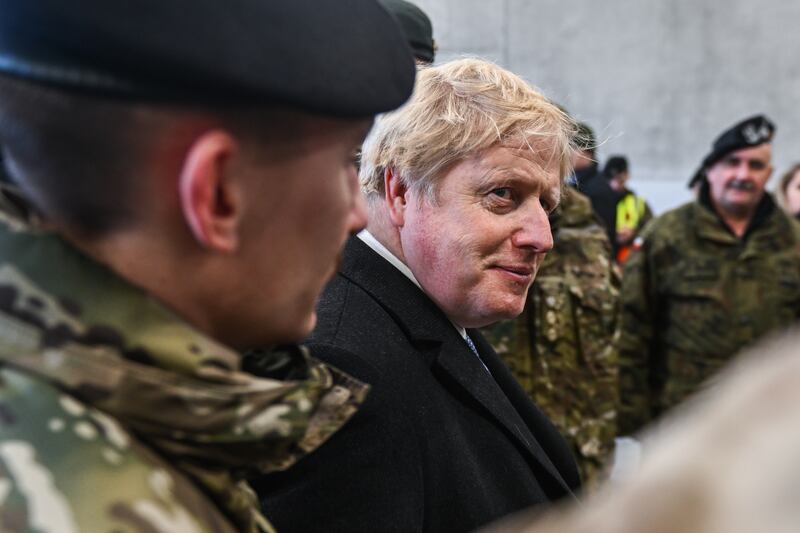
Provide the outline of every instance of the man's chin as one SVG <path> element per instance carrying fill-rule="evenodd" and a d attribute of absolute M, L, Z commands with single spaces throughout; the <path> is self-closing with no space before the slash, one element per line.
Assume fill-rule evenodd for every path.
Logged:
<path fill-rule="evenodd" d="M 747 203 L 731 202 L 724 205 L 724 210 L 729 216 L 737 218 L 745 218 L 751 216 L 755 211 L 758 203 L 747 202 Z"/>
<path fill-rule="evenodd" d="M 316 325 L 317 319 L 317 313 L 313 310 L 303 317 L 298 319 L 290 324 L 285 324 L 281 331 L 274 334 L 269 344 L 277 344 L 298 343 L 302 342 L 308 338 Z"/>
<path fill-rule="evenodd" d="M 477 317 L 468 325 L 465 327 L 478 328 L 489 326 L 499 322 L 514 319 L 521 315 L 524 310 L 524 305 L 518 307 L 498 309 L 483 314 L 479 317 Z"/>

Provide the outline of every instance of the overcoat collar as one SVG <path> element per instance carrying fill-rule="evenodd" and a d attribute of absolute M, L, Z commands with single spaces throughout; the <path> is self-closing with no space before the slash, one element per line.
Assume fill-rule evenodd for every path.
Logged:
<path fill-rule="evenodd" d="M 467 330 L 489 371 L 480 362 L 446 316 L 424 292 L 392 265 L 357 238 L 351 238 L 346 245 L 340 274 L 370 294 L 395 320 L 435 373 L 440 372 L 443 379 L 453 382 L 485 411 L 529 456 L 536 466 L 535 470 L 546 472 L 558 488 L 559 495 L 569 490 L 563 479 L 529 428 L 529 424 L 533 419 L 542 418 L 519 387 L 504 364 L 477 330 Z"/>

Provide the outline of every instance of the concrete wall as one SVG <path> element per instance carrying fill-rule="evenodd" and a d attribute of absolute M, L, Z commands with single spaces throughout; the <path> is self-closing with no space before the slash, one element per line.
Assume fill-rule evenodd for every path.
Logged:
<path fill-rule="evenodd" d="M 689 199 L 685 184 L 711 146 L 712 140 L 724 129 L 750 114 L 765 113 L 776 123 L 774 186 L 780 173 L 800 158 L 800 2 L 785 0 L 661 0 L 413 0 L 430 15 L 439 47 L 437 62 L 467 54 L 489 58 L 522 75 L 568 109 L 575 117 L 592 125 L 603 143 L 598 152 L 601 163 L 610 154 L 627 154 L 632 165 L 632 186 L 647 197 L 658 212 Z"/>

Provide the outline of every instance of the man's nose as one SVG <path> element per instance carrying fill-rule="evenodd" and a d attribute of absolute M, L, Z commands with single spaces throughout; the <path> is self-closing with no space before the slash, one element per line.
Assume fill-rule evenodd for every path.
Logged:
<path fill-rule="evenodd" d="M 750 176 L 751 172 L 751 169 L 748 161 L 741 161 L 737 166 L 735 170 L 735 174 L 738 179 L 744 179 Z"/>
<path fill-rule="evenodd" d="M 530 207 L 520 208 L 522 212 L 519 221 L 519 225 L 512 236 L 512 242 L 516 248 L 527 248 L 539 253 L 544 253 L 550 251 L 553 247 L 553 239 L 549 219 L 547 213 L 536 200 L 535 205 Z"/>

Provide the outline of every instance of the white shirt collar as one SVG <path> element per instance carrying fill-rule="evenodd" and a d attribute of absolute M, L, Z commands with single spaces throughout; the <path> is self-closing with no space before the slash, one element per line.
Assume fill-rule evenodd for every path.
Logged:
<path fill-rule="evenodd" d="M 387 248 L 380 242 L 365 228 L 356 235 L 361 240 L 368 246 L 394 266 L 424 292 L 425 292 L 409 268 Z M 465 328 L 458 325 L 451 321 L 454 326 L 462 337 L 466 340 L 467 334 Z"/>

